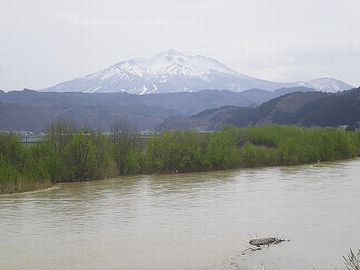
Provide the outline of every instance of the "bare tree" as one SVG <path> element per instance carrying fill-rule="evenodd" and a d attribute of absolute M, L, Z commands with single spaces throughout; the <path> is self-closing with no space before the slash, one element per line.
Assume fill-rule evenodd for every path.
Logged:
<path fill-rule="evenodd" d="M 77 132 L 78 128 L 75 122 L 74 121 L 63 118 L 58 118 L 58 119 L 51 123 L 47 129 L 47 134 L 49 142 L 54 145 L 57 150 L 61 153 L 64 148 L 67 142 L 68 143 L 71 138 L 73 134 Z"/>
<path fill-rule="evenodd" d="M 139 140 L 139 132 L 136 127 L 135 127 L 131 125 L 127 122 L 123 120 L 119 119 L 114 121 L 111 127 L 111 138 L 113 143 L 117 145 L 122 144 L 122 145 L 126 144 L 133 145 L 137 144 Z"/>
<path fill-rule="evenodd" d="M 127 174 L 129 170 L 129 166 L 132 166 L 131 158 L 134 154 L 139 145 L 140 139 L 139 133 L 137 129 L 129 124 L 125 121 L 121 120 L 117 120 L 113 122 L 111 129 L 112 134 L 111 135 L 111 139 L 114 146 L 113 149 L 113 157 L 115 161 L 117 168 L 119 174 L 122 175 Z"/>

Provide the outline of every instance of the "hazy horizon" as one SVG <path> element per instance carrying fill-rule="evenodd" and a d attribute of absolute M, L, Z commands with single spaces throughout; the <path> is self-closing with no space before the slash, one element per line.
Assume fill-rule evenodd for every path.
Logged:
<path fill-rule="evenodd" d="M 27 1 L 23 0 L 3 0 L 0 4 L 0 90 L 16 90 L 24 88 L 39 89 L 92 73 L 121 61 L 136 57 L 149 58 L 162 51 L 172 48 L 180 52 L 191 55 L 202 55 L 213 58 L 238 72 L 251 77 L 280 82 L 306 81 L 321 77 L 333 77 L 355 86 L 360 85 L 360 43 L 359 18 L 360 2 L 356 0 L 334 1 L 321 0 L 289 1 L 281 0 L 267 1 L 261 0 L 229 1 L 167 1 L 163 0 L 149 1 L 72 1 L 68 0 L 57 2 L 42 0 Z"/>

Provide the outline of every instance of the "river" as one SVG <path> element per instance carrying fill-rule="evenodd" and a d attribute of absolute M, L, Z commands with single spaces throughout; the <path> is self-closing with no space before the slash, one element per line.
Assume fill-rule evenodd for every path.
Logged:
<path fill-rule="evenodd" d="M 344 269 L 342 256 L 347 254 L 350 248 L 357 250 L 360 246 L 360 159 L 291 167 L 262 168 L 172 175 L 127 177 L 84 183 L 59 184 L 55 189 L 22 194 L 0 196 L 0 269 L 59 270 L 138 269 L 161 270 L 183 269 L 187 270 L 220 269 L 318 269 Z M 292 240 L 241 256 L 250 238 L 274 236 Z"/>

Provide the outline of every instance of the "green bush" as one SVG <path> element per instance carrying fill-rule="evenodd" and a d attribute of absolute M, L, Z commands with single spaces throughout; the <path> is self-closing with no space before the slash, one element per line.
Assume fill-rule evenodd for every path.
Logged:
<path fill-rule="evenodd" d="M 120 122 L 114 123 L 111 136 L 107 136 L 90 129 L 82 130 L 72 123 L 60 120 L 51 125 L 48 131 L 48 139 L 33 145 L 25 145 L 20 143 L 14 134 L 0 134 L 0 193 L 5 193 L 29 190 L 47 186 L 51 183 L 71 181 L 84 181 L 131 174 L 188 172 L 245 167 L 285 165 L 291 165 L 349 158 L 360 155 L 360 133 L 345 131 L 333 128 L 302 128 L 294 126 L 280 126 L 276 125 L 256 127 L 236 128 L 229 126 L 217 132 L 203 134 L 190 131 L 176 131 L 166 132 L 142 141 L 138 132 L 126 123 Z"/>
<path fill-rule="evenodd" d="M 222 131 L 211 134 L 209 141 L 207 146 L 205 159 L 206 163 L 208 169 L 225 169 L 232 168 L 236 167 L 240 165 L 240 159 L 239 150 L 237 142 L 237 133 L 235 128 L 231 127 L 225 127 Z"/>
<path fill-rule="evenodd" d="M 145 155 L 147 166 L 149 172 L 168 172 L 172 173 L 179 172 L 188 172 L 198 170 L 202 167 L 202 162 L 199 137 L 196 133 L 189 131 L 176 131 L 172 132 L 166 132 L 153 138 L 146 144 Z"/>
<path fill-rule="evenodd" d="M 27 147 L 20 143 L 15 135 L 11 134 L 0 134 L 0 193 L 8 193 L 31 190 L 34 189 L 49 186 L 50 184 L 48 170 L 47 166 L 44 163 L 45 161 L 31 155 L 35 148 Z M 40 148 L 39 144 L 36 148 Z"/>

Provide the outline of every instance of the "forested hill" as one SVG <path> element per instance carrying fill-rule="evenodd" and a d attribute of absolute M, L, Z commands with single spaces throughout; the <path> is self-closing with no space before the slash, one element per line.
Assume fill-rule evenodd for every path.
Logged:
<path fill-rule="evenodd" d="M 244 106 L 254 107 L 275 97 L 291 92 L 302 91 L 307 92 L 315 90 L 309 88 L 301 87 L 282 88 L 272 92 L 258 89 L 253 89 L 238 93 L 229 91 L 205 90 L 198 92 L 190 92 L 155 94 L 141 95 L 122 93 L 55 93 L 39 92 L 31 90 L 4 92 L 0 90 L 0 130 L 16 130 L 43 131 L 51 121 L 57 118 L 65 118 L 73 120 L 79 124 L 98 129 L 108 130 L 113 121 L 119 119 L 125 120 L 141 130 L 153 130 L 167 118 L 176 115 L 189 116 L 211 108 L 217 108 L 225 105 Z"/>
<path fill-rule="evenodd" d="M 340 92 L 333 94 L 321 92 L 310 92 L 306 93 L 300 92 L 289 94 L 275 98 L 255 108 L 250 108 L 231 106 L 227 106 L 216 109 L 207 110 L 189 117 L 172 117 L 165 120 L 163 124 L 158 127 L 159 130 L 175 129 L 179 128 L 184 129 L 216 130 L 227 124 L 231 124 L 237 126 L 260 125 L 267 124 L 293 124 L 303 126 L 331 126 L 348 125 L 353 128 L 360 119 L 360 88 L 356 88 L 351 90 Z"/>

